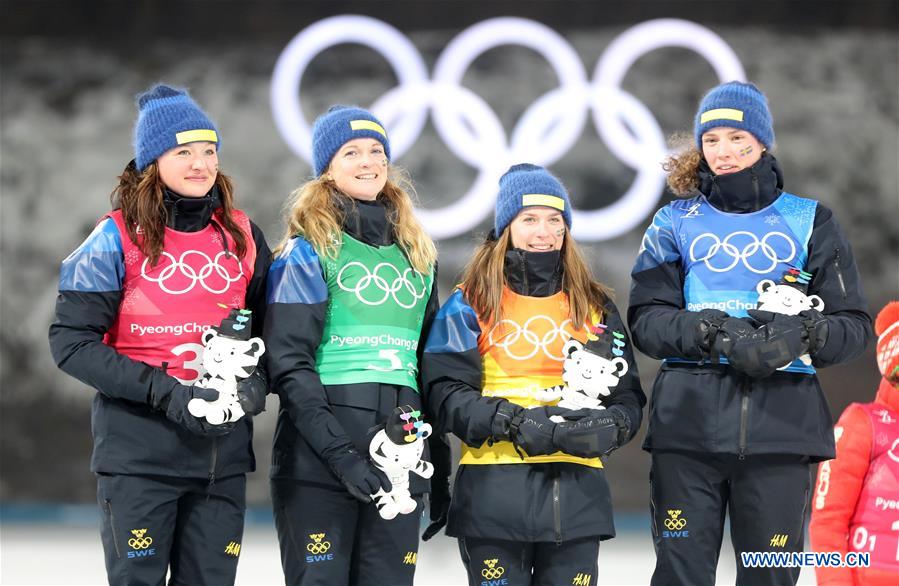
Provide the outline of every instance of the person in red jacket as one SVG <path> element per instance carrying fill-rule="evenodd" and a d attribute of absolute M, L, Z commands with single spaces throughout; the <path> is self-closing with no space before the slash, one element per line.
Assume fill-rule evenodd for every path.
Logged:
<path fill-rule="evenodd" d="M 870 566 L 855 568 L 816 568 L 818 584 L 831 586 L 871 585 L 875 586 L 899 583 L 899 301 L 891 301 L 878 315 L 875 325 L 877 336 L 877 362 L 883 376 L 874 403 L 852 403 L 844 412 L 835 427 L 836 458 L 820 465 L 813 503 L 810 530 L 811 545 L 815 552 L 846 552 L 870 553 Z"/>

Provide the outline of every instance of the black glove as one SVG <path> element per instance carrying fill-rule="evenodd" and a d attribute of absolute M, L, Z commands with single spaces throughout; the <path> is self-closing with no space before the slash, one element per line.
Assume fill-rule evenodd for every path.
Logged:
<path fill-rule="evenodd" d="M 436 434 L 429 437 L 430 457 L 435 470 L 430 482 L 431 489 L 430 498 L 429 515 L 431 522 L 425 530 L 422 536 L 422 540 L 427 541 L 439 532 L 447 524 L 449 506 L 451 501 L 449 478 L 452 469 L 450 447 L 442 436 Z"/>
<path fill-rule="evenodd" d="M 527 409 L 513 403 L 506 401 L 499 405 L 493 422 L 494 440 L 511 441 L 519 455 L 523 458 L 522 449 L 529 456 L 547 455 L 558 451 L 553 443 L 553 432 L 557 424 L 549 419 L 550 415 L 563 414 L 566 410 L 555 407 L 539 407 Z"/>
<path fill-rule="evenodd" d="M 246 415 L 254 416 L 264 411 L 268 387 L 268 379 L 265 369 L 257 367 L 249 377 L 248 377 L 237 382 L 237 399 Z"/>
<path fill-rule="evenodd" d="M 817 310 L 811 309 L 802 311 L 799 315 L 803 318 L 805 325 L 809 335 L 809 346 L 808 353 L 813 357 L 817 352 L 823 348 L 826 343 L 829 332 L 829 325 L 826 317 Z"/>
<path fill-rule="evenodd" d="M 451 500 L 449 492 L 448 479 L 437 479 L 437 483 L 432 476 L 431 482 L 430 503 L 430 510 L 429 514 L 431 522 L 422 535 L 422 540 L 427 541 L 435 535 L 447 524 L 448 512 Z"/>
<path fill-rule="evenodd" d="M 582 409 L 562 414 L 566 421 L 557 425 L 554 436 L 555 443 L 559 450 L 570 455 L 587 458 L 592 458 L 607 455 L 625 443 L 629 437 L 631 424 L 625 411 L 615 404 L 606 409 Z"/>
<path fill-rule="evenodd" d="M 721 355 L 726 356 L 729 361 L 734 344 L 753 333 L 754 329 L 746 320 L 732 317 L 722 311 L 711 309 L 706 309 L 699 312 L 694 331 L 696 343 L 700 350 L 703 360 L 708 360 L 714 364 L 718 364 Z"/>
<path fill-rule="evenodd" d="M 236 428 L 236 422 L 228 422 L 218 425 L 212 425 L 203 418 L 196 417 L 189 412 L 188 403 L 195 398 L 213 402 L 219 398 L 219 392 L 214 389 L 176 384 L 168 393 L 154 397 L 156 408 L 165 412 L 167 418 L 194 434 L 200 436 L 219 436 L 226 435 Z"/>
<path fill-rule="evenodd" d="M 349 448 L 329 456 L 328 463 L 332 471 L 343 484 L 351 495 L 360 501 L 366 503 L 371 502 L 371 496 L 383 488 L 386 493 L 392 490 L 392 485 L 386 474 L 378 468 L 367 458 L 361 456 L 355 448 Z"/>
<path fill-rule="evenodd" d="M 808 352 L 809 346 L 809 332 L 802 317 L 783 314 L 760 310 L 748 310 L 749 315 L 761 325 L 750 335 L 736 341 L 728 357 L 730 364 L 736 369 L 754 378 L 761 378 L 771 375 L 779 368 L 787 365 L 800 356 Z"/>

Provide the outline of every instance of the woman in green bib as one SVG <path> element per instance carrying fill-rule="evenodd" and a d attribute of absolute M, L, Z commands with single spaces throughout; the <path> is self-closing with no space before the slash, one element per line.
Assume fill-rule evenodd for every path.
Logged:
<path fill-rule="evenodd" d="M 286 214 L 286 234 L 278 246 L 268 282 L 268 311 L 265 333 L 273 386 L 282 401 L 273 448 L 271 483 L 275 517 L 287 584 L 372 585 L 412 585 L 417 553 L 422 494 L 428 490 L 427 480 L 410 474 L 410 491 L 419 504 L 414 512 L 383 520 L 370 495 L 392 488 L 387 476 L 368 458 L 368 430 L 384 422 L 398 405 L 421 409 L 418 368 L 420 351 L 438 303 L 435 278 L 436 248 L 414 215 L 408 180 L 390 165 L 390 145 L 386 129 L 370 112 L 357 107 L 335 106 L 315 121 L 313 135 L 314 178 L 293 192 Z"/>

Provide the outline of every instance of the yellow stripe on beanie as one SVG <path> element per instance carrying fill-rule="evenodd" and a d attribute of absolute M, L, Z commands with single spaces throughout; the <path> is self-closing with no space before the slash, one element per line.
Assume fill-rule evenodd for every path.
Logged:
<path fill-rule="evenodd" d="M 714 120 L 729 120 L 742 122 L 744 119 L 744 111 L 730 108 L 719 108 L 703 112 L 700 118 L 700 124 L 704 124 L 707 122 Z"/>
<path fill-rule="evenodd" d="M 386 138 L 387 137 L 386 132 L 382 126 L 377 123 L 370 120 L 361 119 L 359 120 L 350 120 L 350 126 L 352 130 L 371 130 L 380 134 Z"/>
<path fill-rule="evenodd" d="M 565 211 L 565 203 L 564 199 L 558 196 L 545 194 L 522 194 L 522 207 L 529 206 L 545 206 L 557 209 L 561 211 Z"/>
<path fill-rule="evenodd" d="M 196 129 L 198 130 L 193 130 L 176 133 L 176 141 L 179 146 L 187 143 L 201 141 L 218 143 L 218 140 L 216 131 L 209 129 Z"/>

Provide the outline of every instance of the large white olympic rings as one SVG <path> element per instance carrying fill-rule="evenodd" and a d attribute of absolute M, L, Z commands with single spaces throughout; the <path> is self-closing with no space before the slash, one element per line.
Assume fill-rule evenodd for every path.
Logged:
<path fill-rule="evenodd" d="M 559 362 L 564 361 L 565 357 L 562 351 L 562 346 L 572 335 L 564 328 L 571 323 L 569 319 L 564 320 L 561 324 L 557 324 L 553 319 L 546 315 L 539 314 L 529 318 L 523 326 L 510 319 L 503 319 L 494 326 L 488 334 L 488 340 L 490 344 L 504 349 L 505 353 L 513 360 L 529 360 L 542 350 L 545 356 Z M 510 349 L 522 339 L 532 346 L 530 351 L 525 354 L 517 354 Z M 535 321 L 545 321 L 549 323 L 549 329 L 541 335 L 529 328 Z M 504 335 L 497 342 L 494 338 L 494 332 Z M 558 354 L 554 354 L 550 345 L 555 343 Z M 507 330 L 504 324 L 512 327 L 511 333 Z"/>
<path fill-rule="evenodd" d="M 337 274 L 337 285 L 346 292 L 353 292 L 359 301 L 367 305 L 381 305 L 391 296 L 399 307 L 410 309 L 426 294 L 426 286 L 425 279 L 422 274 L 411 268 L 405 269 L 402 273 L 392 264 L 386 262 L 378 263 L 371 272 L 364 264 L 357 261 L 346 263 Z M 355 266 L 360 268 L 363 274 L 359 275 L 355 285 L 348 284 L 344 274 L 348 269 Z M 369 299 L 365 297 L 364 292 L 371 290 L 372 284 L 377 294 L 384 293 L 379 298 Z M 385 270 L 393 273 L 386 278 L 380 275 Z M 421 291 L 417 290 L 413 281 L 417 281 Z M 406 298 L 409 302 L 404 302 L 400 297 Z"/>
<path fill-rule="evenodd" d="M 694 239 L 689 248 L 690 259 L 695 262 L 704 262 L 707 268 L 713 272 L 726 272 L 731 270 L 741 261 L 746 268 L 757 274 L 767 274 L 774 270 L 780 263 L 792 261 L 796 254 L 796 246 L 792 239 L 782 232 L 769 232 L 760 241 L 754 233 L 747 231 L 736 231 L 729 234 L 721 241 L 714 233 L 708 232 L 701 234 Z M 777 252 L 768 242 L 774 238 L 779 238 L 785 241 L 789 246 L 789 255 L 785 258 L 779 258 Z M 758 268 L 752 265 L 750 261 L 758 252 L 771 264 L 763 268 Z M 697 244 L 708 239 L 712 241 L 710 247 L 701 257 L 697 257 L 696 252 Z M 731 259 L 723 266 L 714 266 L 711 260 L 717 256 L 720 251 Z M 749 242 L 745 242 L 742 249 L 731 242 L 742 236 L 748 237 Z"/>
<path fill-rule="evenodd" d="M 156 282 L 163 291 L 172 295 L 179 295 L 191 291 L 197 283 L 211 293 L 219 294 L 228 290 L 231 283 L 235 282 L 243 276 L 243 267 L 233 254 L 221 251 L 213 259 L 201 251 L 193 250 L 187 250 L 176 260 L 172 254 L 163 251 L 162 256 L 172 264 L 163 266 L 157 277 L 152 277 L 147 274 L 149 259 L 144 260 L 141 270 L 141 276 L 148 281 Z M 169 279 L 175 276 L 176 271 L 184 278 L 189 279 L 189 283 L 181 289 L 171 289 L 165 284 Z M 232 277 L 227 268 L 218 261 L 227 254 L 228 258 L 234 258 L 239 273 Z M 190 265 L 186 260 L 190 255 L 199 255 L 206 264 L 198 269 Z M 206 280 L 214 274 L 224 282 L 223 286 L 219 289 L 211 287 Z M 163 265 L 162 259 L 159 265 Z"/>
<path fill-rule="evenodd" d="M 280 55 L 271 78 L 271 104 L 276 125 L 290 148 L 307 161 L 311 161 L 311 129 L 302 112 L 300 102 L 302 75 L 309 63 L 323 50 L 342 43 L 358 43 L 372 48 L 388 61 L 400 82 L 370 107 L 390 130 L 391 148 L 395 160 L 413 146 L 427 121 L 429 109 L 437 131 L 452 153 L 479 171 L 467 194 L 441 209 L 418 209 L 419 216 L 433 238 L 447 238 L 463 234 L 476 226 L 493 211 L 498 179 L 511 163 L 526 161 L 547 166 L 561 159 L 581 136 L 590 109 L 597 131 L 614 156 L 638 172 L 632 185 L 622 197 L 607 207 L 590 211 L 575 210 L 574 236 L 586 240 L 606 240 L 628 232 L 654 210 L 665 178 L 659 164 L 667 152 L 663 133 L 651 112 L 637 99 L 620 88 L 629 67 L 641 56 L 660 47 L 676 46 L 691 49 L 709 61 L 721 81 L 744 80 L 746 75 L 734 51 L 717 35 L 696 23 L 674 19 L 652 20 L 630 28 L 612 42 L 598 61 L 590 82 L 582 62 L 566 39 L 545 25 L 527 19 L 508 17 L 490 19 L 469 27 L 452 40 L 437 59 L 431 80 L 423 59 L 409 39 L 394 27 L 374 18 L 346 14 L 318 21 L 295 36 Z M 462 85 L 462 78 L 472 62 L 487 50 L 504 45 L 521 45 L 540 53 L 557 73 L 559 87 L 542 95 L 525 111 L 508 138 L 497 115 L 487 102 Z"/>

